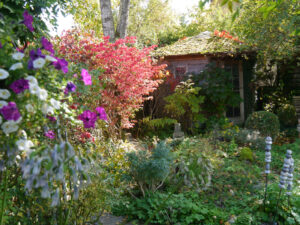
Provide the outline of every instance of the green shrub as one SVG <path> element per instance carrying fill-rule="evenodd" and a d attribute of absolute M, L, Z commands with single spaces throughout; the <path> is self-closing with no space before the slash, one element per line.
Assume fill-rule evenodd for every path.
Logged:
<path fill-rule="evenodd" d="M 248 146 L 253 149 L 264 149 L 265 147 L 265 138 L 261 137 L 257 131 L 254 131 L 246 129 L 239 129 L 233 136 L 237 144 L 244 146 Z"/>
<path fill-rule="evenodd" d="M 137 151 L 128 153 L 127 155 L 129 163 L 128 180 L 138 185 L 144 197 L 146 191 L 150 191 L 154 192 L 160 187 L 161 187 L 165 180 L 169 174 L 171 166 L 173 159 L 170 147 L 163 142 L 160 142 L 152 151 L 142 150 Z"/>
<path fill-rule="evenodd" d="M 243 147 L 245 148 L 242 148 L 239 155 L 241 157 L 238 159 L 242 160 L 246 160 L 253 161 L 253 153 L 251 149 L 247 147 Z"/>
<path fill-rule="evenodd" d="M 113 213 L 116 215 L 124 215 L 128 216 L 130 220 L 137 219 L 145 222 L 151 217 L 150 224 L 161 224 L 166 225 L 170 224 L 191 225 L 196 225 L 203 224 L 210 225 L 219 224 L 219 221 L 225 221 L 228 216 L 224 211 L 206 203 L 202 203 L 199 199 L 198 194 L 194 193 L 169 194 L 165 193 L 157 193 L 147 195 L 145 198 L 132 200 L 129 202 L 122 201 L 113 208 Z"/>
<path fill-rule="evenodd" d="M 294 106 L 290 104 L 284 104 L 279 108 L 277 113 L 280 123 L 283 127 L 289 127 L 296 126 L 297 124 L 297 116 L 295 106 Z"/>
<path fill-rule="evenodd" d="M 176 119 L 179 123 L 180 122 L 184 131 L 193 133 L 195 127 L 199 126 L 199 123 L 204 121 L 205 119 L 201 112 L 201 108 L 200 104 L 204 102 L 204 96 L 199 95 L 200 87 L 195 87 L 193 82 L 189 78 L 187 81 L 183 81 L 177 85 L 174 93 L 164 98 L 166 102 L 165 109 L 168 114 L 172 119 Z"/>
<path fill-rule="evenodd" d="M 203 106 L 202 106 L 208 117 L 215 116 L 218 118 L 222 117 L 228 106 L 232 106 L 235 107 L 239 105 L 242 100 L 239 95 L 239 94 L 234 91 L 233 81 L 232 83 L 233 78 L 232 74 L 224 69 L 216 66 L 215 63 L 212 63 L 207 66 L 205 70 L 199 74 L 193 76 L 192 78 L 195 84 L 201 87 L 200 94 L 205 96 L 205 100 Z"/>
<path fill-rule="evenodd" d="M 252 130 L 256 130 L 260 132 L 260 135 L 265 136 L 263 137 L 270 136 L 274 139 L 276 138 L 279 133 L 280 124 L 279 123 L 278 117 L 274 114 L 270 112 L 264 111 L 259 111 L 251 114 L 247 119 L 245 123 L 245 127 L 248 129 Z"/>
<path fill-rule="evenodd" d="M 212 147 L 206 139 L 198 139 L 186 138 L 177 148 L 175 152 L 176 157 L 174 165 L 174 170 L 171 176 L 170 182 L 175 184 L 171 185 L 173 186 L 180 182 L 184 182 L 180 187 L 181 190 L 191 190 L 199 192 L 208 188 L 211 184 L 211 178 L 213 170 L 213 166 L 209 156 L 209 152 L 212 151 Z"/>

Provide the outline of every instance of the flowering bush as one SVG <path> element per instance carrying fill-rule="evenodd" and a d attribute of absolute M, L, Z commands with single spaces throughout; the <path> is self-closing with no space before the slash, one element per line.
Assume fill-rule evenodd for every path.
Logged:
<path fill-rule="evenodd" d="M 79 151 L 72 146 L 72 142 L 68 138 L 68 131 L 75 127 L 82 127 L 81 119 L 85 128 L 94 128 L 97 120 L 106 120 L 105 110 L 100 106 L 92 111 L 82 108 L 77 112 L 75 108 L 71 109 L 67 104 L 72 102 L 72 96 L 79 85 L 92 85 L 88 70 L 82 69 L 83 82 L 79 80 L 69 81 L 65 79 L 70 71 L 67 60 L 56 57 L 52 44 L 44 37 L 23 48 L 18 46 L 10 40 L 17 40 L 17 35 L 13 33 L 13 29 L 7 25 L 0 33 L 0 40 L 6 40 L 0 44 L 0 146 L 0 166 L 1 178 L 0 188 L 3 184 L 3 202 L 0 209 L 0 225 L 4 221 L 6 213 L 16 216 L 13 212 L 5 212 L 5 205 L 9 179 L 15 179 L 14 186 L 9 187 L 19 188 L 28 195 L 38 194 L 45 199 L 51 199 L 51 208 L 79 197 L 79 189 L 90 180 L 87 174 L 89 162 Z M 32 23 L 34 18 L 25 10 L 23 23 L 15 23 L 11 26 L 26 26 L 30 32 L 34 31 Z M 58 224 L 62 224 L 62 219 L 67 225 L 68 213 L 62 213 L 53 217 L 59 217 Z M 21 172 L 23 180 L 19 181 L 20 177 L 13 175 Z M 24 185 L 16 185 L 16 182 L 24 182 Z M 21 198 L 14 196 L 16 200 Z"/>
<path fill-rule="evenodd" d="M 214 33 L 215 36 L 222 38 L 232 39 L 234 41 L 239 43 L 243 43 L 244 42 L 240 41 L 238 37 L 233 37 L 228 31 L 222 30 L 224 31 L 215 30 Z"/>
<path fill-rule="evenodd" d="M 132 120 L 135 111 L 139 109 L 144 101 L 150 93 L 154 91 L 162 81 L 161 76 L 157 76 L 161 70 L 165 68 L 165 65 L 158 66 L 154 64 L 149 54 L 154 47 L 139 49 L 132 46 L 135 44 L 135 38 L 131 37 L 117 40 L 115 43 L 110 43 L 108 37 L 104 37 L 103 40 L 99 41 L 89 34 L 83 33 L 77 30 L 72 30 L 65 33 L 58 42 L 58 49 L 60 54 L 64 55 L 72 62 L 77 63 L 86 64 L 90 70 L 98 70 L 93 79 L 105 88 L 99 88 L 92 89 L 92 98 L 86 100 L 86 104 L 90 106 L 95 105 L 101 105 L 106 109 L 111 127 L 129 128 L 133 126 L 135 121 Z M 91 82 L 83 78 L 84 82 Z M 95 94 L 100 97 L 95 99 Z M 99 69 L 103 67 L 104 71 Z"/>

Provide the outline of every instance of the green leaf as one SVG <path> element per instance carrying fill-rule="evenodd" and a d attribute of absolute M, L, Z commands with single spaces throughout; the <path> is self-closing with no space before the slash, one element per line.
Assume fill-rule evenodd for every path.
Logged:
<path fill-rule="evenodd" d="M 233 8 L 232 1 L 229 1 L 228 3 L 228 7 L 230 11 L 231 13 L 232 11 L 232 6 Z"/>
<path fill-rule="evenodd" d="M 234 13 L 232 16 L 232 22 L 234 22 L 237 17 L 238 17 L 240 12 L 239 7 Z"/>
<path fill-rule="evenodd" d="M 228 3 L 229 0 L 224 0 L 221 2 L 221 6 L 223 6 Z"/>

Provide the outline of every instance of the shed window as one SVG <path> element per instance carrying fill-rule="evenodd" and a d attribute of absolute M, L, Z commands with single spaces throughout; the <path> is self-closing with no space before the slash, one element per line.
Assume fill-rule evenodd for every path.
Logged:
<path fill-rule="evenodd" d="M 186 71 L 186 66 L 176 66 L 175 69 L 175 75 L 177 76 L 181 76 L 185 75 Z"/>
<path fill-rule="evenodd" d="M 234 92 L 240 95 L 239 77 L 239 68 L 238 63 L 234 62 L 230 63 L 225 63 L 225 69 L 227 72 L 232 74 L 232 80 L 233 88 Z M 240 106 L 235 107 L 229 106 L 228 106 L 226 110 L 226 116 L 229 117 L 240 117 L 241 113 L 240 110 Z"/>

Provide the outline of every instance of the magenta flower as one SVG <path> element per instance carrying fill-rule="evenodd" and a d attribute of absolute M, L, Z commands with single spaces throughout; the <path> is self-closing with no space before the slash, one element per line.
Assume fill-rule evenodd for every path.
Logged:
<path fill-rule="evenodd" d="M 8 120 L 12 120 L 17 121 L 21 116 L 17 107 L 16 103 L 14 102 L 9 102 L 8 105 L 4 106 L 0 109 L 0 113 L 3 115 L 4 119 Z"/>
<path fill-rule="evenodd" d="M 46 132 L 45 133 L 44 135 L 50 139 L 54 139 L 55 137 L 55 133 L 51 130 L 50 130 Z"/>
<path fill-rule="evenodd" d="M 50 120 L 48 121 L 55 122 L 56 122 L 56 118 L 53 116 L 47 115 L 46 117 Z"/>
<path fill-rule="evenodd" d="M 89 74 L 87 70 L 83 69 L 82 69 L 81 73 L 82 79 L 85 85 L 92 85 L 91 75 Z"/>
<path fill-rule="evenodd" d="M 64 91 L 64 95 L 65 93 L 66 95 L 70 92 L 75 92 L 76 90 L 76 85 L 72 82 L 68 82 L 66 87 Z"/>
<path fill-rule="evenodd" d="M 52 43 L 49 41 L 44 37 L 41 38 L 41 43 L 44 49 L 53 54 L 54 54 L 54 51 Z"/>
<path fill-rule="evenodd" d="M 17 80 L 13 82 L 10 86 L 11 89 L 17 94 L 18 94 L 26 90 L 27 89 L 29 89 L 29 81 L 23 78 L 18 80 Z"/>
<path fill-rule="evenodd" d="M 97 120 L 97 114 L 94 112 L 89 111 L 91 110 L 87 110 L 85 111 L 81 114 L 79 115 L 79 119 L 83 121 L 85 129 L 86 128 L 93 128 L 95 127 L 95 123 Z"/>
<path fill-rule="evenodd" d="M 67 73 L 68 71 L 68 62 L 64 59 L 62 59 L 64 58 L 60 59 L 58 57 L 56 62 L 53 62 L 54 67 L 58 70 L 62 70 L 63 73 Z"/>
<path fill-rule="evenodd" d="M 97 112 L 98 117 L 99 115 L 99 119 L 106 121 L 107 121 L 107 115 L 104 108 L 102 107 L 98 107 L 95 109 Z"/>
<path fill-rule="evenodd" d="M 28 13 L 29 12 L 25 10 L 23 14 L 23 18 L 24 18 L 23 22 L 26 27 L 32 32 L 34 31 L 33 24 L 32 26 L 33 21 L 33 17 Z"/>

